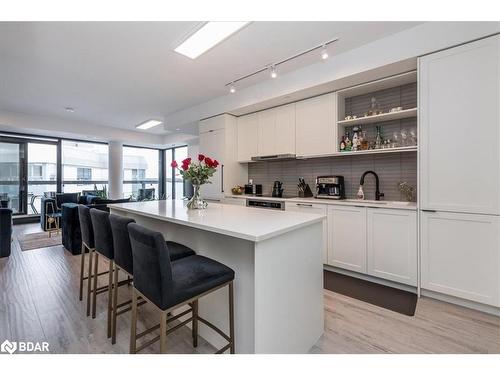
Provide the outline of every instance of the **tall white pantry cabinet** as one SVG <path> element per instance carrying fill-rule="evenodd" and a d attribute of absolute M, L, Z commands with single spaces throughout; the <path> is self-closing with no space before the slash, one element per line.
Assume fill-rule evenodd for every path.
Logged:
<path fill-rule="evenodd" d="M 500 307 L 500 35 L 480 40 L 419 58 L 419 115 L 420 211 L 421 288 L 493 306 Z"/>

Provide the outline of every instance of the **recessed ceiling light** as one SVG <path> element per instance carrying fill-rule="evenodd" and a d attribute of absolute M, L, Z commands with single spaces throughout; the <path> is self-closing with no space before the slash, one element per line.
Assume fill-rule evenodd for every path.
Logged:
<path fill-rule="evenodd" d="M 182 130 L 179 128 L 174 129 L 177 131 L 178 131 Z"/>
<path fill-rule="evenodd" d="M 148 120 L 136 126 L 137 129 L 141 129 L 144 130 L 152 128 L 161 124 L 162 124 L 162 121 L 156 120 L 150 119 L 152 120 Z"/>
<path fill-rule="evenodd" d="M 205 24 L 175 49 L 175 52 L 182 54 L 192 59 L 195 59 L 227 38 L 248 24 L 250 22 L 224 22 L 210 21 Z"/>
<path fill-rule="evenodd" d="M 66 107 L 65 109 L 66 111 L 71 113 L 75 112 L 75 109 L 71 107 Z"/>

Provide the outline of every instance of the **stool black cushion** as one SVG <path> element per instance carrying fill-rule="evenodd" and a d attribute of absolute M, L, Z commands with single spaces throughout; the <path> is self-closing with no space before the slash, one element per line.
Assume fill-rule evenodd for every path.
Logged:
<path fill-rule="evenodd" d="M 109 214 L 108 212 L 93 208 L 91 208 L 90 213 L 94 235 L 94 242 L 96 251 L 103 255 L 109 259 L 114 259 L 114 251 L 113 238 L 111 226 L 109 219 Z"/>
<path fill-rule="evenodd" d="M 194 255 L 171 262 L 167 245 L 161 233 L 153 231 L 131 222 L 128 226 L 131 242 L 134 266 L 134 287 L 161 309 L 165 310 L 213 288 L 234 279 L 234 271 L 228 267 L 211 259 L 202 256 Z"/>
<path fill-rule="evenodd" d="M 10 256 L 11 252 L 12 226 L 12 210 L 8 208 L 0 208 L 0 257 L 6 257 Z"/>
<path fill-rule="evenodd" d="M 83 205 L 78 205 L 78 212 L 79 220 L 81 235 L 81 240 L 90 248 L 95 248 L 94 239 L 94 235 L 91 216 L 90 215 L 90 210 L 87 206 Z"/>
<path fill-rule="evenodd" d="M 61 222 L 60 224 L 62 229 L 62 243 L 65 249 L 69 251 L 74 255 L 81 253 L 81 233 L 79 221 L 78 204 L 74 203 L 64 203 L 61 208 L 62 211 Z"/>
<path fill-rule="evenodd" d="M 191 256 L 196 254 L 192 249 L 186 246 L 176 242 L 170 241 L 166 241 L 166 244 L 169 252 L 170 260 L 172 261 L 176 261 L 185 257 Z"/>
<path fill-rule="evenodd" d="M 133 219 L 118 215 L 110 214 L 110 222 L 112 230 L 114 247 L 114 260 L 116 264 L 130 274 L 133 275 L 133 262 L 131 245 L 127 226 L 130 223 L 135 223 L 135 220 Z M 195 255 L 195 252 L 187 246 L 171 241 L 167 241 L 167 245 L 169 252 L 170 260 L 173 261 L 189 256 Z"/>
<path fill-rule="evenodd" d="M 133 264 L 131 244 L 128 232 L 128 224 L 135 222 L 135 220 L 124 216 L 110 214 L 109 218 L 111 226 L 114 248 L 114 258 L 116 264 L 130 274 L 133 275 Z"/>

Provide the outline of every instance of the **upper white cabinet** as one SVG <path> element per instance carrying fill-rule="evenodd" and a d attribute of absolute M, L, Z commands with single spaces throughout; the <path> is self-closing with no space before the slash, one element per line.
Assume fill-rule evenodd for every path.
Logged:
<path fill-rule="evenodd" d="M 238 162 L 249 162 L 253 156 L 257 156 L 258 154 L 259 121 L 259 114 L 257 113 L 242 116 L 237 118 L 237 158 Z"/>
<path fill-rule="evenodd" d="M 336 150 L 336 93 L 323 95 L 302 101 L 296 103 L 296 155 L 299 157 L 309 157 L 333 154 Z"/>
<path fill-rule="evenodd" d="M 421 224 L 421 284 L 422 288 L 486 304 L 500 307 L 500 216 L 439 212 L 422 212 L 420 218 Z"/>
<path fill-rule="evenodd" d="M 309 213 L 317 214 L 327 216 L 327 206 L 323 204 L 303 203 L 287 202 L 285 206 L 286 211 L 291 211 Z M 323 222 L 323 264 L 328 264 L 327 256 L 328 258 L 328 222 L 326 218 Z"/>
<path fill-rule="evenodd" d="M 290 104 L 259 112 L 258 154 L 258 156 L 266 156 L 284 154 L 295 154 L 295 104 Z"/>
<path fill-rule="evenodd" d="M 237 162 L 237 119 L 233 116 L 224 114 L 212 118 L 200 121 L 199 126 L 199 152 L 213 159 L 218 160 L 220 164 L 214 176 L 210 179 L 212 183 L 203 185 L 201 189 L 204 198 L 219 200 L 223 199 L 226 192 L 230 192 L 232 186 L 245 184 L 248 178 L 248 167 Z"/>
<path fill-rule="evenodd" d="M 370 275 L 417 287 L 417 229 L 416 212 L 408 210 L 387 209 L 367 208 L 367 270 Z"/>
<path fill-rule="evenodd" d="M 329 237 L 328 256 L 328 264 L 345 269 L 362 273 L 366 273 L 367 269 L 366 260 L 367 255 L 366 252 L 366 208 L 362 207 L 344 206 L 330 206 L 328 209 L 328 233 Z"/>
<path fill-rule="evenodd" d="M 421 188 L 419 192 L 422 209 L 428 209 L 457 212 L 470 212 L 500 215 L 500 36 L 495 36 L 419 58 L 419 65 L 420 170 Z"/>

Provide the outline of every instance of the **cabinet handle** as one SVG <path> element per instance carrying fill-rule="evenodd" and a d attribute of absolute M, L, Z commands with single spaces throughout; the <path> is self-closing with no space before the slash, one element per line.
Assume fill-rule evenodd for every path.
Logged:
<path fill-rule="evenodd" d="M 423 209 L 420 211 L 425 212 L 435 213 L 437 212 L 436 210 L 428 209 Z"/>
<path fill-rule="evenodd" d="M 306 204 L 298 203 L 295 205 L 299 206 L 308 207 L 313 207 L 313 205 L 311 204 Z"/>
<path fill-rule="evenodd" d="M 224 166 L 222 163 L 221 168 L 221 192 L 224 193 Z"/>

